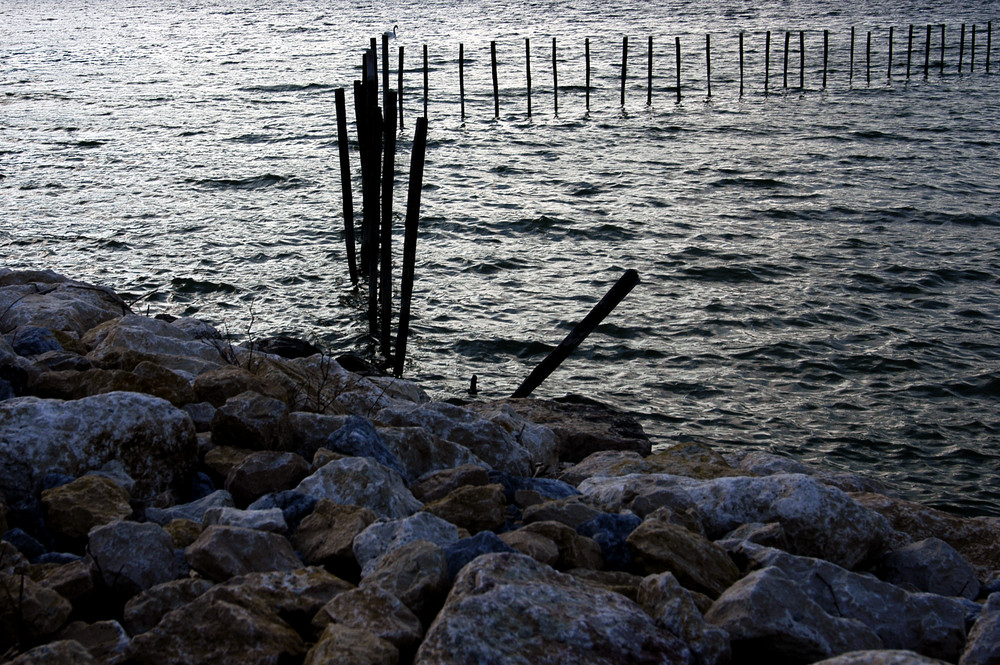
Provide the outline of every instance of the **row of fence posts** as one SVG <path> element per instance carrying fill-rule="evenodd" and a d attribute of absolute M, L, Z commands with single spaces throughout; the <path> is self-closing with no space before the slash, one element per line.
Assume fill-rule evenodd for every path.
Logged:
<path fill-rule="evenodd" d="M 497 41 L 490 41 L 490 50 L 494 117 L 499 118 L 500 105 L 497 51 Z M 463 121 L 466 117 L 465 44 L 460 42 L 458 64 L 460 113 Z M 553 111 L 559 115 L 558 41 L 553 36 L 551 44 Z M 625 36 L 622 41 L 620 86 L 620 106 L 625 107 L 628 76 L 629 38 Z M 530 118 L 533 112 L 530 38 L 525 38 L 525 66 L 527 114 Z M 653 105 L 654 45 L 650 35 L 647 46 L 646 106 Z M 586 111 L 591 111 L 591 44 L 589 36 L 584 42 L 585 75 L 584 88 Z M 784 31 L 782 88 L 789 89 L 790 57 L 795 31 Z M 763 93 L 768 94 L 771 89 L 771 31 L 765 32 Z M 681 40 L 679 36 L 674 38 L 675 54 L 675 90 L 677 103 L 682 101 L 681 64 Z M 805 89 L 805 31 L 799 30 L 798 35 L 798 88 Z M 712 42 L 710 33 L 705 35 L 705 64 L 707 97 L 712 98 Z M 934 26 L 927 24 L 923 52 L 923 78 L 928 79 L 931 69 L 932 35 Z M 914 68 L 915 25 L 910 24 L 908 33 L 905 78 L 909 81 Z M 822 88 L 826 90 L 828 82 L 830 45 L 829 30 L 823 30 Z M 428 49 L 426 43 L 423 47 L 423 112 L 427 118 L 429 78 Z M 403 128 L 403 107 L 402 103 L 404 47 L 398 46 L 399 127 Z M 745 94 L 745 65 L 744 32 L 739 35 L 739 97 Z M 853 87 L 856 65 L 856 30 L 853 26 L 850 33 L 849 85 Z M 886 79 L 893 80 L 895 30 L 890 26 L 888 38 L 888 62 Z M 959 40 L 958 73 L 964 73 L 967 26 L 962 23 Z M 872 79 L 872 31 L 867 31 L 865 77 L 869 86 Z M 939 24 L 940 54 L 938 66 L 941 74 L 945 74 L 946 25 Z M 985 73 L 991 73 L 992 21 L 987 22 L 985 56 Z M 969 72 L 975 72 L 977 27 L 973 23 L 971 33 Z M 384 90 L 388 88 L 388 49 L 383 49 Z"/>
<path fill-rule="evenodd" d="M 405 222 L 399 316 L 394 354 L 392 346 L 392 229 L 396 139 L 397 131 L 403 127 L 401 95 L 403 76 L 399 67 L 399 91 L 389 89 L 388 39 L 384 36 L 382 67 L 382 107 L 378 103 L 377 44 L 375 38 L 363 56 L 362 79 L 354 81 L 354 102 L 361 175 L 362 200 L 361 251 L 356 248 L 353 196 L 345 92 L 343 88 L 336 89 L 335 96 L 346 250 L 351 281 L 366 280 L 368 296 L 367 313 L 370 334 L 379 343 L 379 352 L 397 377 L 402 375 L 408 336 L 427 133 L 427 115 L 417 119 L 411 155 Z"/>

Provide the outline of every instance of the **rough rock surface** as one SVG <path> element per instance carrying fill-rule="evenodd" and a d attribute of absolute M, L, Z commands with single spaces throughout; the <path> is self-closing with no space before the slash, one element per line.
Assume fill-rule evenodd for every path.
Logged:
<path fill-rule="evenodd" d="M 123 624 L 130 634 L 135 635 L 150 630 L 168 613 L 190 602 L 213 587 L 215 583 L 202 578 L 184 578 L 154 586 L 129 599 L 124 608 Z"/>
<path fill-rule="evenodd" d="M 27 640 L 33 640 L 41 636 L 52 634 L 65 624 L 72 610 L 70 602 L 51 589 L 38 583 L 24 575 L 0 574 L 0 614 L 4 619 L 3 630 L 0 634 L 0 645 L 5 651 L 13 645 L 8 640 L 10 630 Z"/>
<path fill-rule="evenodd" d="M 120 461 L 129 475 L 136 481 L 135 497 L 143 498 L 166 490 L 190 473 L 196 460 L 197 446 L 194 428 L 187 414 L 159 398 L 133 393 L 110 393 L 73 401 L 45 400 L 32 397 L 21 397 L 0 402 L 0 489 L 9 501 L 26 496 L 38 489 L 43 475 L 52 471 L 79 477 L 114 460 Z"/>
<path fill-rule="evenodd" d="M 1000 593 L 992 593 L 983 607 L 982 613 L 973 626 L 969 633 L 965 650 L 959 661 L 959 665 L 994 665 L 1000 662 Z"/>
<path fill-rule="evenodd" d="M 41 492 L 41 500 L 45 510 L 49 527 L 58 533 L 73 539 L 85 537 L 92 528 L 129 517 L 132 512 L 128 492 L 116 483 L 105 477 L 94 475 L 86 475 L 68 484 Z"/>
<path fill-rule="evenodd" d="M 327 625 L 315 644 L 306 655 L 304 665 L 330 665 L 335 663 L 339 665 L 396 665 L 399 660 L 399 651 L 393 644 L 383 639 L 367 628 L 356 628 L 342 624 L 332 623 Z"/>
<path fill-rule="evenodd" d="M 410 484 L 409 488 L 417 499 L 426 503 L 432 502 L 445 497 L 454 490 L 466 486 L 480 486 L 489 484 L 490 480 L 487 470 L 480 466 L 473 464 L 462 464 L 453 468 L 428 472 L 418 478 L 415 482 Z"/>
<path fill-rule="evenodd" d="M 448 471 L 464 465 L 473 465 L 486 470 L 489 465 L 464 446 L 442 438 L 421 427 L 379 427 L 378 432 L 388 449 L 399 461 L 404 469 L 403 475 L 409 483 L 434 471 Z"/>
<path fill-rule="evenodd" d="M 287 405 L 280 400 L 249 391 L 231 398 L 215 412 L 211 427 L 213 442 L 219 445 L 260 450 L 290 451 L 293 446 L 293 435 Z"/>
<path fill-rule="evenodd" d="M 78 337 L 101 323 L 121 316 L 129 310 L 122 299 L 109 289 L 74 281 L 51 271 L 12 271 L 2 267 L 0 271 L 0 310 L 3 314 L 0 323 L 4 329 L 12 329 L 22 325 L 31 325 L 73 333 Z"/>
<path fill-rule="evenodd" d="M 474 534 L 484 530 L 496 531 L 502 527 L 506 518 L 506 503 L 503 487 L 498 484 L 459 487 L 445 497 L 424 505 L 423 509 Z"/>
<path fill-rule="evenodd" d="M 879 562 L 878 573 L 880 578 L 893 584 L 907 586 L 918 590 L 945 596 L 959 596 L 974 600 L 979 594 L 980 586 L 975 570 L 954 548 L 938 538 L 930 538 L 910 544 L 890 553 Z"/>
<path fill-rule="evenodd" d="M 317 499 L 328 498 L 338 503 L 362 506 L 370 509 L 383 518 L 401 518 L 412 514 L 421 508 L 422 504 L 413 497 L 399 474 L 369 458 L 361 457 L 349 457 L 330 462 L 305 479 L 295 488 L 296 492 L 312 496 Z"/>
<path fill-rule="evenodd" d="M 450 583 L 445 552 L 441 547 L 428 541 L 419 540 L 409 543 L 393 550 L 380 559 L 374 570 L 362 580 L 361 587 L 378 586 L 396 596 L 423 621 L 429 622 L 440 608 L 448 591 Z"/>
<path fill-rule="evenodd" d="M 639 587 L 637 595 L 637 603 L 656 621 L 657 625 L 682 639 L 692 651 L 695 663 L 699 665 L 722 665 L 729 662 L 731 655 L 729 636 L 725 631 L 706 622 L 689 594 L 671 573 L 662 573 L 644 578 Z"/>
<path fill-rule="evenodd" d="M 340 594 L 322 608 L 316 618 L 315 622 L 322 623 L 333 622 L 356 628 L 370 630 L 379 637 L 391 643 L 402 651 L 412 652 L 422 637 L 424 632 L 420 621 L 396 596 L 377 586 L 369 586 Z"/>
<path fill-rule="evenodd" d="M 153 586 L 179 578 L 187 572 L 175 556 L 172 538 L 163 528 L 153 523 L 142 523 L 127 521 L 119 521 L 93 529 L 89 534 L 88 551 L 105 585 L 127 596 L 132 596 Z"/>
<path fill-rule="evenodd" d="M 222 526 L 208 526 L 197 540 L 185 550 L 185 558 L 192 569 L 212 580 L 223 581 L 235 576 L 255 572 L 282 570 L 292 570 L 303 566 L 288 541 L 279 535 L 240 527 Z"/>
<path fill-rule="evenodd" d="M 879 650 L 875 651 L 860 651 L 850 652 L 814 663 L 813 665 L 944 665 L 946 661 L 930 658 L 910 651 L 900 650 Z"/>
<path fill-rule="evenodd" d="M 8 661 L 9 665 L 97 665 L 97 662 L 83 645 L 73 640 L 59 640 L 35 647 Z"/>
<path fill-rule="evenodd" d="M 441 546 L 447 546 L 459 540 L 458 527 L 429 513 L 421 512 L 407 518 L 374 522 L 358 535 L 353 542 L 353 550 L 356 560 L 362 567 L 362 575 L 366 576 L 375 570 L 381 558 L 390 552 L 409 543 L 419 540 L 425 540 Z"/>
<path fill-rule="evenodd" d="M 308 462 L 296 453 L 276 451 L 258 451 L 246 456 L 229 471 L 225 483 L 225 489 L 230 492 L 236 505 L 245 506 L 262 496 L 269 493 L 292 489 L 308 475 L 310 470 Z"/>
<path fill-rule="evenodd" d="M 301 552 L 306 562 L 313 564 L 338 566 L 354 560 L 354 554 L 352 548 L 355 537 L 359 534 L 377 519 L 377 515 L 369 509 L 357 506 L 340 504 L 325 498 L 319 501 L 311 514 L 302 520 L 294 534 L 292 541 L 297 550 Z"/>
<path fill-rule="evenodd" d="M 691 651 L 678 639 L 657 628 L 652 619 L 636 605 L 618 594 L 594 589 L 520 554 L 495 554 L 481 557 L 466 567 L 458 577 L 444 607 L 430 628 L 416 656 L 416 665 L 426 665 L 462 662 L 493 662 L 514 665 L 552 665 L 584 661 L 590 665 L 620 664 L 636 665 L 691 662 Z"/>

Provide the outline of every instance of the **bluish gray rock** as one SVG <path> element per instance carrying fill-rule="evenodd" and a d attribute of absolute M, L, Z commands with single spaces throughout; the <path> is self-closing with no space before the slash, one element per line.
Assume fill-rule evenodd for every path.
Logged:
<path fill-rule="evenodd" d="M 484 554 L 503 553 L 519 553 L 515 549 L 504 542 L 494 533 L 489 531 L 482 531 L 473 537 L 462 539 L 448 546 L 445 550 L 449 577 L 453 580 L 465 565 Z"/>
<path fill-rule="evenodd" d="M 326 448 L 347 455 L 362 457 L 371 457 L 383 465 L 396 471 L 405 476 L 406 472 L 399 460 L 388 448 L 370 420 L 354 415 L 350 415 L 342 427 L 329 436 L 326 442 Z"/>
<path fill-rule="evenodd" d="M 50 351 L 64 350 L 50 329 L 34 326 L 22 326 L 14 331 L 9 337 L 12 348 L 20 356 L 35 356 Z"/>
<path fill-rule="evenodd" d="M 964 653 L 959 661 L 959 665 L 994 665 L 1000 662 L 1000 592 L 989 595 L 981 615 L 970 631 Z"/>
<path fill-rule="evenodd" d="M 556 479 L 527 477 L 514 475 L 503 471 L 489 471 L 490 482 L 503 485 L 508 503 L 515 503 L 514 495 L 519 490 L 529 490 L 538 492 L 541 496 L 550 499 L 561 499 L 580 494 L 579 490 L 567 483 Z"/>
<path fill-rule="evenodd" d="M 880 562 L 877 571 L 880 578 L 892 584 L 912 587 L 917 590 L 945 596 L 958 596 L 974 600 L 978 595 L 980 587 L 974 568 L 952 546 L 937 538 L 928 538 L 918 542 L 910 544 L 886 555 Z"/>
<path fill-rule="evenodd" d="M 248 506 L 247 510 L 265 510 L 273 508 L 280 509 L 290 532 L 294 532 L 305 517 L 312 513 L 317 503 L 317 498 L 291 490 L 286 490 L 264 495 Z"/>
<path fill-rule="evenodd" d="M 146 519 L 161 525 L 165 525 L 176 519 L 186 519 L 201 523 L 206 511 L 211 508 L 222 507 L 233 507 L 234 503 L 231 494 L 224 490 L 217 490 L 210 495 L 189 503 L 162 509 L 151 507 L 146 509 Z"/>
<path fill-rule="evenodd" d="M 362 567 L 362 576 L 366 576 L 375 570 L 382 557 L 404 545 L 419 540 L 424 540 L 446 547 L 459 540 L 458 527 L 430 513 L 422 511 L 403 519 L 381 520 L 371 524 L 354 538 L 352 547 L 355 559 Z"/>
<path fill-rule="evenodd" d="M 626 542 L 628 537 L 642 521 L 637 515 L 626 513 L 621 514 L 609 513 L 602 513 L 592 519 L 577 526 L 576 531 L 581 535 L 589 537 L 596 541 L 601 548 L 605 564 L 605 569 L 627 571 L 632 559 L 630 550 Z"/>

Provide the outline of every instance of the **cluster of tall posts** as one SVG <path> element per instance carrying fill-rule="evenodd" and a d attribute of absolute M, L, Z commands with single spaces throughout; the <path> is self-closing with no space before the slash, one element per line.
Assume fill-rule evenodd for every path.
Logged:
<path fill-rule="evenodd" d="M 992 21 L 987 21 L 984 46 L 980 26 L 961 24 L 957 45 L 958 56 L 948 63 L 947 51 L 957 47 L 948 43 L 950 33 L 945 24 L 917 26 L 910 23 L 904 41 L 894 28 L 889 26 L 883 66 L 873 60 L 873 31 L 863 36 L 852 26 L 850 33 L 847 85 L 853 87 L 863 74 L 867 86 L 884 71 L 886 81 L 921 76 L 927 80 L 935 70 L 941 75 L 954 66 L 959 74 L 974 73 L 977 67 L 977 56 L 981 51 L 980 69 L 991 74 Z M 783 35 L 783 50 L 778 42 L 783 34 L 769 31 L 756 37 L 763 37 L 763 94 L 768 94 L 777 87 L 774 79 L 778 73 L 771 60 L 783 59 L 780 71 L 782 89 L 794 88 L 796 72 L 799 89 L 806 89 L 806 31 L 784 30 Z M 621 49 L 619 102 L 625 109 L 628 84 L 636 79 L 629 69 L 630 41 L 626 35 L 622 40 Z M 530 38 L 525 38 L 523 62 L 525 81 L 526 112 L 529 117 L 533 114 L 532 47 Z M 458 45 L 459 106 L 462 120 L 466 119 L 466 66 L 469 62 L 464 42 Z M 677 103 L 682 101 L 682 45 L 680 36 L 673 39 L 674 65 L 674 85 L 665 87 L 674 94 Z M 591 110 L 591 93 L 595 91 L 591 63 L 591 41 L 589 37 L 584 42 L 584 102 L 587 113 Z M 554 36 L 551 40 L 552 103 L 554 116 L 559 114 L 559 46 Z M 738 94 L 742 98 L 747 90 L 746 34 L 741 31 L 738 35 Z M 652 106 L 654 89 L 654 41 L 651 35 L 646 41 L 646 106 Z M 501 103 L 498 75 L 497 41 L 490 41 L 494 117 L 499 119 Z M 830 54 L 830 30 L 822 30 L 821 89 L 826 90 L 831 69 Z M 706 33 L 704 43 L 705 94 L 710 100 L 713 90 L 712 63 L 712 35 Z M 423 44 L 423 117 L 427 116 L 429 89 L 428 46 Z M 398 46 L 398 62 L 399 92 L 403 91 L 404 47 Z M 403 104 L 400 98 L 397 110 L 401 128 L 403 121 Z M 792 55 L 798 55 L 797 73 Z M 694 62 L 700 56 L 694 56 L 687 62 Z"/>

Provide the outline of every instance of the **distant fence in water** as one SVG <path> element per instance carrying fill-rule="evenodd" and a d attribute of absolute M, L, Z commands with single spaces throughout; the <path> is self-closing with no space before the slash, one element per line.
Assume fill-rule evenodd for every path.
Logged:
<path fill-rule="evenodd" d="M 731 35 L 732 45 L 726 55 L 727 72 L 713 80 L 713 64 L 719 65 L 720 55 L 712 53 L 713 35 L 707 34 L 694 43 L 683 44 L 679 35 L 665 45 L 650 36 L 637 45 L 625 35 L 613 51 L 621 60 L 612 64 L 616 74 L 613 86 L 608 76 L 594 80 L 590 38 L 568 49 L 553 37 L 545 40 L 543 63 L 551 57 L 550 82 L 543 86 L 550 95 L 553 115 L 560 114 L 559 66 L 568 52 L 578 67 L 582 56 L 582 85 L 563 86 L 561 90 L 582 93 L 584 109 L 589 112 L 596 93 L 614 97 L 623 111 L 636 103 L 651 107 L 655 99 L 679 103 L 687 96 L 702 96 L 707 102 L 716 92 L 736 96 L 782 92 L 824 91 L 834 85 L 849 88 L 956 75 L 992 74 L 992 21 L 987 21 L 983 37 L 983 26 L 961 24 L 958 31 L 943 24 L 913 25 L 899 32 L 894 27 L 861 32 L 851 26 L 849 35 L 844 34 L 834 63 L 830 30 L 785 30 Z M 498 62 L 498 41 L 489 42 L 493 118 L 500 118 L 502 103 L 508 111 L 512 98 L 519 98 L 519 106 L 528 118 L 538 109 L 533 102 L 532 45 L 529 37 L 522 44 L 506 42 Z M 466 119 L 468 64 L 480 61 L 475 52 L 467 51 L 465 43 L 458 43 L 457 63 L 436 52 L 435 57 L 454 71 L 442 71 L 441 65 L 434 66 L 435 76 L 456 76 L 458 84 L 456 101 L 453 86 L 448 86 L 451 98 L 430 100 L 428 46 L 422 45 L 422 65 L 404 69 L 404 46 L 397 47 L 398 111 L 400 128 L 404 123 L 404 76 L 422 75 L 422 112 L 426 117 L 429 101 L 458 103 L 461 119 Z M 389 88 L 389 43 L 386 34 L 382 41 L 383 87 Z M 499 74 L 503 72 L 507 84 L 501 97 Z M 370 51 L 377 53 L 377 40 L 372 38 Z M 511 84 L 513 75 L 524 83 Z M 689 72 L 698 70 L 699 76 L 692 78 Z M 665 58 L 668 75 L 663 75 Z"/>

